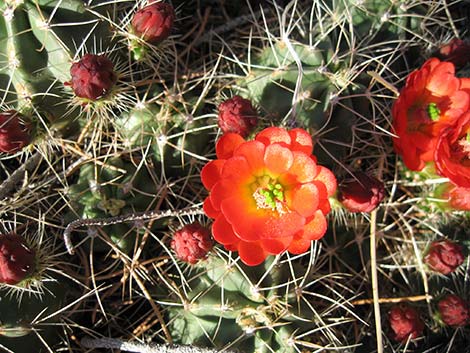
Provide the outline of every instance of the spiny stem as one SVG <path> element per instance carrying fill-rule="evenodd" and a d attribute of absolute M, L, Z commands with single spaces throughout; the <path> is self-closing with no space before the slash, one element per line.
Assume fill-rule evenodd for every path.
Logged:
<path fill-rule="evenodd" d="M 203 348 L 192 346 L 157 344 L 147 344 L 128 342 L 112 338 L 103 338 L 95 339 L 86 337 L 81 340 L 81 344 L 86 348 L 91 348 L 96 349 L 100 348 L 119 349 L 123 351 L 139 353 L 220 353 L 229 353 L 234 352 L 224 350 Z"/>
<path fill-rule="evenodd" d="M 377 353 L 383 353 L 382 330 L 381 323 L 380 304 L 379 299 L 378 284 L 377 268 L 376 259 L 376 248 L 377 244 L 376 239 L 376 210 L 371 212 L 370 223 L 370 246 L 371 268 L 372 289 L 373 295 L 374 311 L 376 332 L 377 346 Z"/>
<path fill-rule="evenodd" d="M 420 301 L 433 299 L 434 298 L 430 295 L 419 295 L 415 296 L 410 296 L 394 298 L 381 298 L 377 301 L 382 304 L 385 303 L 391 303 L 412 302 L 416 302 Z M 351 304 L 355 306 L 372 304 L 374 303 L 374 299 L 359 299 L 361 300 L 356 300 L 351 302 Z"/>
<path fill-rule="evenodd" d="M 183 216 L 204 214 L 202 208 L 198 207 L 190 207 L 180 210 L 161 210 L 145 212 L 135 213 L 106 218 L 86 219 L 78 219 L 68 224 L 64 231 L 63 237 L 66 248 L 69 254 L 74 255 L 74 248 L 71 239 L 71 233 L 77 228 L 85 226 L 87 227 L 94 226 L 103 226 L 119 224 L 128 222 L 156 220 L 167 217 Z"/>
<path fill-rule="evenodd" d="M 41 157 L 42 157 L 40 153 L 36 152 L 33 156 L 28 159 L 25 163 L 11 174 L 0 186 L 0 200 L 4 199 L 7 195 L 21 180 L 24 177 L 25 173 L 36 167 L 40 163 Z"/>

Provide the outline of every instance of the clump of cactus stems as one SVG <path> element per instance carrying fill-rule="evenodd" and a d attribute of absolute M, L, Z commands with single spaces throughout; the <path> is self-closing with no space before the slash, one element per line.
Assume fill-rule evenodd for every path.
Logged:
<path fill-rule="evenodd" d="M 408 147 L 397 142 L 397 111 L 407 96 L 407 76 L 433 54 L 456 67 L 455 77 L 468 77 L 468 46 L 458 4 L 414 1 L 336 0 L 249 1 L 237 3 L 215 0 L 186 1 L 6 0 L 0 3 L 0 208 L 3 229 L 0 246 L 0 350 L 20 353 L 107 348 L 141 352 L 210 353 L 217 351 L 263 352 L 364 351 L 449 351 L 467 348 L 468 318 L 468 209 L 470 201 L 466 177 L 444 171 L 444 162 L 426 164 L 420 171 L 408 169 L 411 156 L 396 156 Z M 437 119 L 442 110 L 436 102 L 417 115 Z M 464 137 L 464 122 L 458 136 L 448 133 L 439 148 Z M 470 89 L 464 79 L 459 91 Z"/>

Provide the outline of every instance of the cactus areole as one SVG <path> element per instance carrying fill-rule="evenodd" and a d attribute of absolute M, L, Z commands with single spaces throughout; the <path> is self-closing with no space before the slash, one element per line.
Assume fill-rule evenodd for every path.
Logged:
<path fill-rule="evenodd" d="M 11 285 L 15 285 L 28 277 L 34 271 L 35 257 L 35 252 L 27 246 L 24 238 L 14 233 L 0 235 L 0 283 L 3 283 Z"/>
<path fill-rule="evenodd" d="M 204 203 L 204 210 L 208 216 L 215 219 L 212 230 L 215 240 L 224 245 L 227 250 L 238 251 L 241 259 L 245 264 L 253 266 L 262 263 L 268 255 L 278 254 L 286 250 L 294 254 L 300 254 L 309 250 L 312 241 L 322 238 L 327 228 L 326 215 L 330 210 L 329 198 L 336 190 L 336 179 L 330 170 L 317 164 L 313 155 L 313 142 L 308 132 L 302 129 L 287 130 L 272 126 L 260 132 L 253 141 L 245 141 L 241 135 L 233 133 L 224 134 L 215 147 L 218 159 L 207 163 L 201 171 L 202 182 L 210 192 Z"/>
<path fill-rule="evenodd" d="M 93 101 L 97 100 L 107 95 L 111 91 L 117 80 L 117 76 L 114 70 L 114 63 L 104 55 L 86 54 L 77 62 L 73 64 L 70 71 L 71 77 L 71 81 L 66 83 L 66 85 L 71 86 L 74 92 L 77 97 L 84 98 Z"/>

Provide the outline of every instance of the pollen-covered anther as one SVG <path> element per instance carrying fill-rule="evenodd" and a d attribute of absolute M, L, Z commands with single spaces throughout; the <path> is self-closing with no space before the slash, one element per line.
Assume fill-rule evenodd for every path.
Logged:
<path fill-rule="evenodd" d="M 468 155 L 468 158 L 470 158 L 470 133 L 467 133 L 466 137 L 458 141 L 458 145 L 462 148 L 462 151 Z"/>
<path fill-rule="evenodd" d="M 269 183 L 264 187 L 258 187 L 253 194 L 253 197 L 256 203 L 258 209 L 268 209 L 275 210 L 280 213 L 286 212 L 285 207 L 283 203 L 285 199 L 282 185 L 278 183 Z"/>
<path fill-rule="evenodd" d="M 427 111 L 429 118 L 433 121 L 438 121 L 441 113 L 436 103 L 430 103 L 427 107 Z"/>

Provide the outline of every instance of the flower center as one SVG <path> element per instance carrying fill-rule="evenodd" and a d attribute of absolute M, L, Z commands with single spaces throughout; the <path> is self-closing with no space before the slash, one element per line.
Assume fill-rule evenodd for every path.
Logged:
<path fill-rule="evenodd" d="M 470 159 L 470 132 L 467 132 L 466 136 L 458 141 L 458 144 L 461 149 L 461 151 L 465 154 L 468 159 Z"/>
<path fill-rule="evenodd" d="M 285 200 L 283 186 L 275 180 L 272 179 L 266 176 L 257 179 L 257 181 L 253 183 L 252 187 L 254 190 L 253 194 L 252 194 L 255 201 L 258 209 L 266 209 L 277 210 L 280 214 L 283 210 L 283 203 Z"/>
<path fill-rule="evenodd" d="M 439 118 L 441 113 L 436 103 L 430 103 L 427 107 L 427 113 L 429 117 L 432 121 L 437 121 Z"/>

